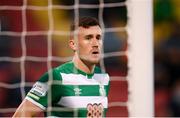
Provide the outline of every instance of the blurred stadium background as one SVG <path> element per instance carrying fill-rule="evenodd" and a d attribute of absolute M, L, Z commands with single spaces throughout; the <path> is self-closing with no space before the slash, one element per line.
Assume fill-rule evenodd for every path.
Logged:
<path fill-rule="evenodd" d="M 67 44 L 68 36 L 67 32 L 69 31 L 70 22 L 74 19 L 74 9 L 71 7 L 75 4 L 73 0 L 52 0 L 53 5 L 58 7 L 53 9 L 51 13 L 48 12 L 48 0 L 27 0 L 27 5 L 29 6 L 26 10 L 22 11 L 23 0 L 0 0 L 0 94 L 0 117 L 11 116 L 16 108 L 22 100 L 23 96 L 23 88 L 26 94 L 33 84 L 44 72 L 48 70 L 48 61 L 46 57 L 50 54 L 49 50 L 49 39 L 50 35 L 48 33 L 49 29 L 54 31 L 51 36 L 52 52 L 51 66 L 54 67 L 64 62 L 69 59 L 73 52 L 69 49 Z M 180 79 L 179 75 L 180 63 L 180 50 L 179 52 L 180 44 L 180 34 L 178 29 L 180 25 L 180 15 L 179 10 L 180 0 L 154 0 L 154 83 L 155 87 L 154 96 L 155 100 L 154 104 L 155 108 L 155 116 L 180 116 Z M 122 103 L 121 105 L 113 105 L 109 109 L 107 116 L 128 116 L 128 112 L 126 104 L 128 100 L 128 84 L 126 78 L 128 70 L 128 65 L 127 67 L 128 60 L 126 55 L 121 55 L 119 56 L 113 56 L 104 59 L 104 67 L 113 79 L 109 96 L 109 102 Z M 103 15 L 104 27 L 108 29 L 115 28 L 124 28 L 127 24 L 127 9 L 125 5 L 121 5 L 127 0 L 104 0 L 105 3 L 115 3 L 116 7 L 110 7 L 104 8 Z M 127 34 L 126 30 L 118 30 L 114 32 L 106 32 L 104 38 L 104 54 L 110 54 L 114 52 L 123 52 L 127 50 Z M 99 17 L 99 8 L 93 8 L 89 9 L 85 8 L 79 8 L 79 16 L 89 15 L 90 16 Z M 99 4 L 99 0 L 79 0 L 79 4 L 92 5 Z M 49 14 L 53 17 L 49 19 Z M 21 84 L 25 82 L 25 85 Z"/>
<path fill-rule="evenodd" d="M 179 30 L 180 26 L 180 12 L 179 14 L 180 8 L 180 1 L 178 0 L 154 0 L 154 73 L 155 95 L 155 116 L 165 116 L 169 117 L 172 116 L 176 117 L 180 116 L 180 34 Z"/>

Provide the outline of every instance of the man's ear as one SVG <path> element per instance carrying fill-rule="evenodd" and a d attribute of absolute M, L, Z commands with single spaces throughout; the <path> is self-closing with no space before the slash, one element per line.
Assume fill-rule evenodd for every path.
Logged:
<path fill-rule="evenodd" d="M 70 39 L 69 42 L 69 47 L 74 51 L 78 50 L 77 49 L 77 46 L 74 39 Z"/>

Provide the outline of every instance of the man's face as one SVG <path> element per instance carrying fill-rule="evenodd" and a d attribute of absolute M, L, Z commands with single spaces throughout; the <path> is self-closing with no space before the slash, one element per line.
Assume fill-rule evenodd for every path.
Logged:
<path fill-rule="evenodd" d="M 76 50 L 78 55 L 81 60 L 89 63 L 94 64 L 98 63 L 100 59 L 101 50 L 102 46 L 102 31 L 100 27 L 98 26 L 92 26 L 88 28 L 79 27 L 78 30 L 78 37 L 77 35 L 78 40 L 76 41 L 78 49 Z"/>

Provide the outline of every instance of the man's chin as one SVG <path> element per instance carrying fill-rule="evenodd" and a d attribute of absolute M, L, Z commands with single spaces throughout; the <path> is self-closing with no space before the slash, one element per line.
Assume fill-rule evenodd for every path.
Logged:
<path fill-rule="evenodd" d="M 82 61 L 86 63 L 93 64 L 98 64 L 100 62 L 100 58 L 92 58 L 88 57 L 90 58 L 81 58 Z"/>
<path fill-rule="evenodd" d="M 99 60 L 86 60 L 85 62 L 90 64 L 92 65 L 96 64 L 95 65 L 99 63 Z"/>
<path fill-rule="evenodd" d="M 90 62 L 93 64 L 98 64 L 100 60 L 99 59 L 97 60 L 91 60 Z"/>

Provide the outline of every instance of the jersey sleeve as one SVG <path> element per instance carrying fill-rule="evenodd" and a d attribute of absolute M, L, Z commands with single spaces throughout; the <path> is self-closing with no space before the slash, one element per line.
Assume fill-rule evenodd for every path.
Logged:
<path fill-rule="evenodd" d="M 57 95 L 53 95 L 52 91 L 54 91 L 53 89 L 56 87 L 53 87 L 54 80 L 62 79 L 60 78 L 60 74 L 58 77 L 56 71 L 53 69 L 50 73 L 52 72 L 53 77 L 50 77 L 48 72 L 47 72 L 36 82 L 28 93 L 25 99 L 29 100 L 30 101 L 37 106 L 44 110 L 47 108 L 49 102 L 55 101 L 55 100 L 57 97 Z"/>

